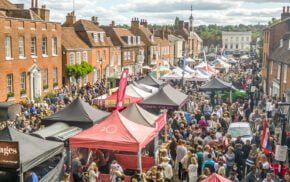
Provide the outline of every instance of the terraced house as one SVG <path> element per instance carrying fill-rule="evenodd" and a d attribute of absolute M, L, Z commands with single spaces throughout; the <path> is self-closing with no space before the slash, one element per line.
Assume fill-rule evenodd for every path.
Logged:
<path fill-rule="evenodd" d="M 24 4 L 13 4 L 6 0 L 0 0 L 0 42 L 1 40 L 0 49 L 0 102 L 9 101 L 13 101 L 17 102 L 26 98 L 33 99 L 43 96 L 48 92 L 61 86 L 62 65 L 61 60 L 61 23 L 49 22 L 50 11 L 43 5 L 40 9 L 38 6 L 38 1 L 32 1 L 30 9 L 24 9 Z"/>

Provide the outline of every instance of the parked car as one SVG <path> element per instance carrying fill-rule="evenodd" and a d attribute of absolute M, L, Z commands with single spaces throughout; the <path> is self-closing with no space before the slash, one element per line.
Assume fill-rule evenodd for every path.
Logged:
<path fill-rule="evenodd" d="M 240 136 L 243 142 L 246 143 L 246 140 L 250 140 L 251 141 L 253 137 L 253 134 L 249 123 L 245 122 L 235 122 L 230 124 L 227 133 L 230 134 L 232 137 L 232 141 L 235 141 L 237 137 L 239 137 Z"/>

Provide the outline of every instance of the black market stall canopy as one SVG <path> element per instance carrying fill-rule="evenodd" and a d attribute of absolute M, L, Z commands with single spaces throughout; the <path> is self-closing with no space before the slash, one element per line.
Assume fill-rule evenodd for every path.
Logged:
<path fill-rule="evenodd" d="M 136 104 L 132 104 L 129 106 L 124 110 L 121 113 L 125 118 L 129 119 L 129 120 L 142 125 L 150 127 L 155 127 L 155 123 L 158 117 L 158 116 L 151 113 L 147 111 L 141 107 Z"/>
<path fill-rule="evenodd" d="M 147 77 L 142 78 L 142 79 L 137 81 L 138 84 L 142 84 L 151 86 L 159 88 L 160 87 L 165 84 L 164 83 L 164 82 L 160 80 L 158 80 L 150 75 L 145 76 Z"/>
<path fill-rule="evenodd" d="M 3 102 L 1 103 L 0 104 L 0 120 L 15 120 L 16 116 L 16 114 L 20 114 L 21 112 L 21 105 L 16 103 L 10 102 Z"/>
<path fill-rule="evenodd" d="M 237 90 L 233 85 L 232 83 L 226 82 L 220 79 L 215 77 L 216 78 L 214 78 L 200 87 L 199 89 L 202 91 L 212 91 L 210 92 L 219 91 L 226 91 Z"/>
<path fill-rule="evenodd" d="M 18 142 L 19 146 L 19 164 L 22 172 L 25 172 L 35 167 L 53 157 L 63 152 L 64 147 L 63 143 L 59 142 L 49 141 L 37 138 L 20 132 L 12 128 L 6 128 L 0 131 L 0 142 Z M 1 164 L 0 168 L 3 169 L 7 169 L 7 165 L 5 165 L 1 162 Z M 3 157 L 1 157 L 1 161 L 3 160 Z"/>
<path fill-rule="evenodd" d="M 64 123 L 58 122 L 59 123 L 55 123 L 47 127 L 34 132 L 31 135 L 44 139 L 58 141 L 64 142 L 65 141 L 69 138 L 77 134 L 82 131 L 82 129 L 78 127 L 69 126 L 69 125 Z"/>
<path fill-rule="evenodd" d="M 151 110 L 158 109 L 178 109 L 184 106 L 188 100 L 189 98 L 187 95 L 175 89 L 169 85 L 165 85 L 164 87 L 160 89 L 157 93 L 140 103 L 141 106 L 146 109 L 153 109 Z"/>
<path fill-rule="evenodd" d="M 62 122 L 67 124 L 71 126 L 74 126 L 79 127 L 83 129 L 86 129 L 92 126 L 105 118 L 110 115 L 110 113 L 105 111 L 99 110 L 94 108 L 84 101 L 79 98 L 77 98 L 70 104 L 63 109 L 52 115 L 47 117 L 43 118 L 42 123 L 46 126 L 48 126 L 54 123 L 58 122 Z"/>

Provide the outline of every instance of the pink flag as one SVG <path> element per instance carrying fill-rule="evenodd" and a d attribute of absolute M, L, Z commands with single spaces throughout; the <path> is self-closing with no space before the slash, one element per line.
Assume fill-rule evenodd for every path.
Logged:
<path fill-rule="evenodd" d="M 127 83 L 128 78 L 129 74 L 128 73 L 128 69 L 126 69 L 122 72 L 120 80 L 119 85 L 117 96 L 117 103 L 116 110 L 120 111 L 120 110 L 124 108 L 124 102 L 125 94 Z"/>

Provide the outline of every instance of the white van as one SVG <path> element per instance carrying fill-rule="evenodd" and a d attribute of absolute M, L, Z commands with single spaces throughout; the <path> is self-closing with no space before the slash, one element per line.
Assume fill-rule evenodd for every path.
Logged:
<path fill-rule="evenodd" d="M 246 140 L 250 140 L 251 141 L 253 137 L 253 134 L 249 123 L 245 122 L 235 122 L 230 124 L 227 133 L 230 134 L 232 137 L 232 141 L 235 141 L 237 137 L 239 137 L 240 136 L 243 142 L 246 143 Z"/>

